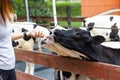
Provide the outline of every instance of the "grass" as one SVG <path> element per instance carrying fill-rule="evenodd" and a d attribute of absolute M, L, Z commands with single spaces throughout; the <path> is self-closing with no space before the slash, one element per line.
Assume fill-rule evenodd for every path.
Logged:
<path fill-rule="evenodd" d="M 71 22 L 71 26 L 74 27 L 79 27 L 83 24 L 80 22 Z M 59 21 L 59 24 L 64 27 L 67 27 L 68 25 L 67 21 Z"/>

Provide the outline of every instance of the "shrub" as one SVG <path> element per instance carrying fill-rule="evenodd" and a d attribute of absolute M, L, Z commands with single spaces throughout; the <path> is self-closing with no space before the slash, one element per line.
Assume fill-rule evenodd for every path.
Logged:
<path fill-rule="evenodd" d="M 57 16 L 66 16 L 66 6 L 70 6 L 70 9 L 71 13 L 70 11 L 71 15 L 72 16 L 80 16 L 81 14 L 81 7 L 80 3 L 76 2 L 71 3 L 65 2 L 56 2 L 56 3 Z M 52 11 L 52 3 L 51 2 L 47 2 L 46 4 L 50 9 L 51 13 Z"/>

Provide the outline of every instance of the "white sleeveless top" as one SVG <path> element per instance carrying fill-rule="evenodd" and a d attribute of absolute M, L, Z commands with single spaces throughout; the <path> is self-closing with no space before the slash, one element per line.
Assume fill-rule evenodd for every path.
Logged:
<path fill-rule="evenodd" d="M 1 14 L 0 16 L 0 69 L 7 70 L 9 70 L 15 68 L 15 59 L 14 50 L 12 46 L 12 40 L 11 38 L 12 28 L 11 24 L 8 19 L 6 22 L 6 27 L 2 19 Z"/>

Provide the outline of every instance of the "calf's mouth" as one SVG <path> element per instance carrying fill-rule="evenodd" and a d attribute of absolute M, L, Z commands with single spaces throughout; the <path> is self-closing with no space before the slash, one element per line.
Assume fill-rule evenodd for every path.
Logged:
<path fill-rule="evenodd" d="M 53 37 L 53 35 L 49 35 L 49 37 L 48 35 L 44 41 L 42 41 L 41 45 L 42 43 L 42 47 L 46 48 L 51 51 L 57 54 L 57 55 L 69 57 L 83 59 L 89 59 L 87 56 L 79 52 L 72 50 L 66 48 L 57 42 L 54 41 L 55 34 Z"/>

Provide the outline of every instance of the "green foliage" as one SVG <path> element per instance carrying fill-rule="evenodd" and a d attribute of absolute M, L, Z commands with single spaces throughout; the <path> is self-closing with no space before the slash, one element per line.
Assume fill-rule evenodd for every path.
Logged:
<path fill-rule="evenodd" d="M 11 0 L 13 1 L 13 5 L 14 11 L 18 16 L 25 16 L 26 12 L 25 5 L 25 1 L 23 0 Z"/>
<path fill-rule="evenodd" d="M 44 2 L 44 0 L 28 0 L 29 4 L 29 8 L 30 16 L 53 16 L 52 1 Z M 70 6 L 70 12 L 71 16 L 80 16 L 81 14 L 81 9 L 80 11 L 81 7 L 80 3 L 76 2 L 71 3 L 68 1 L 59 2 L 61 1 L 58 2 L 57 0 L 56 4 L 57 16 L 62 17 L 66 16 L 66 6 Z M 26 17 L 26 9 L 25 0 L 12 0 L 13 2 L 13 4 L 14 10 L 18 17 L 20 16 L 21 17 Z M 60 21 L 60 23 L 59 21 L 60 25 L 64 26 L 68 26 L 67 23 L 67 21 Z M 79 26 L 82 24 L 79 22 L 72 22 L 71 25 L 74 26 Z M 40 20 L 35 21 L 38 23 L 42 23 L 43 25 L 43 23 L 47 24 L 49 23 L 45 23 L 47 22 Z"/>
<path fill-rule="evenodd" d="M 80 3 L 76 2 L 71 3 L 69 2 L 64 1 L 62 2 L 56 2 L 56 3 L 57 16 L 66 16 L 66 6 L 70 6 L 70 12 L 71 10 L 70 14 L 71 12 L 71 16 L 80 16 L 81 14 L 81 7 Z M 46 4 L 50 9 L 51 13 L 52 11 L 52 2 L 47 2 Z"/>
<path fill-rule="evenodd" d="M 29 9 L 30 15 L 31 16 L 50 16 L 51 14 L 51 12 L 50 12 L 48 7 L 44 4 L 44 0 L 28 0 Z M 13 5 L 15 13 L 19 16 L 26 16 L 26 9 L 25 0 L 13 0 Z"/>
<path fill-rule="evenodd" d="M 81 14 L 81 4 L 79 3 L 72 3 L 71 5 L 70 3 L 71 9 L 71 16 L 80 16 Z"/>
<path fill-rule="evenodd" d="M 52 2 L 48 1 L 49 2 L 44 2 L 44 0 L 28 0 L 29 4 L 30 16 L 52 16 L 53 14 L 52 6 Z M 76 2 L 71 3 L 67 1 L 62 1 L 64 2 L 56 2 L 57 17 L 58 16 L 66 16 L 66 6 L 70 6 L 71 16 L 80 16 L 81 14 L 80 10 L 81 8 L 80 3 Z M 15 13 L 17 13 L 18 16 L 26 16 L 26 11 L 25 0 L 11 0 L 13 1 L 13 5 Z"/>
<path fill-rule="evenodd" d="M 45 3 L 44 5 L 44 0 L 35 0 L 37 1 L 32 0 L 34 1 L 29 1 L 29 4 L 31 16 L 51 16 L 51 12 L 50 12 L 48 7 L 47 7 Z"/>

